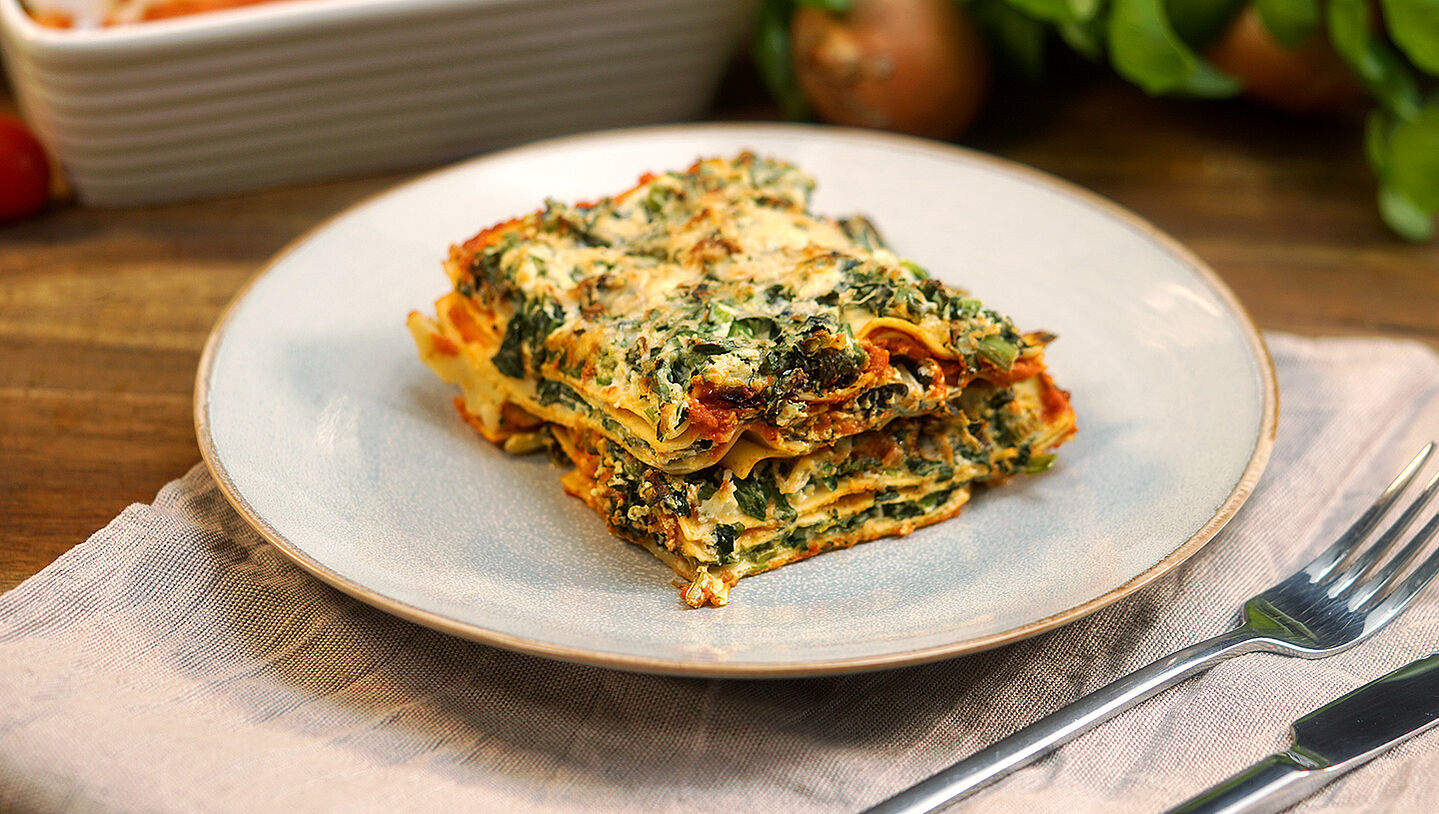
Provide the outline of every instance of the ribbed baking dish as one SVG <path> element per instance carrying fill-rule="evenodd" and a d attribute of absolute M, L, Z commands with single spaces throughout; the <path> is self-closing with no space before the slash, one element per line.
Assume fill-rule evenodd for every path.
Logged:
<path fill-rule="evenodd" d="M 754 0 L 296 0 L 98 30 L 55 30 L 36 25 L 15 0 L 0 0 L 0 48 L 23 111 L 86 204 L 129 205 L 184 199 L 345 173 L 424 164 L 561 133 L 692 118 L 703 110 L 747 23 Z"/>

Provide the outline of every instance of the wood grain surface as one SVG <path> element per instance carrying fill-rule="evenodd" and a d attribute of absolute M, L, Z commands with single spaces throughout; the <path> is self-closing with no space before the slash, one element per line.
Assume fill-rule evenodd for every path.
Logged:
<path fill-rule="evenodd" d="M 130 502 L 149 502 L 160 487 L 200 461 L 190 413 L 195 366 L 210 328 L 230 298 L 266 259 L 316 223 L 424 168 L 413 171 L 310 184 L 214 200 L 140 209 L 100 210 L 59 202 L 37 218 L 0 226 L 0 592 L 14 586 L 102 527 Z M 1372 334 L 1416 339 L 1439 349 L 1439 245 L 1407 245 L 1386 232 L 1374 211 L 1372 179 L 1362 160 L 1358 120 L 1315 120 L 1283 116 L 1238 102 L 1204 103 L 1153 99 L 1097 73 L 1034 88 L 1002 88 L 978 125 L 961 143 L 1023 162 L 1077 183 L 1130 208 L 1190 247 L 1225 279 L 1262 327 L 1308 334 Z M 769 110 L 750 91 L 727 88 L 715 106 L 720 118 L 766 118 Z M 14 107 L 0 86 L 0 111 Z"/>

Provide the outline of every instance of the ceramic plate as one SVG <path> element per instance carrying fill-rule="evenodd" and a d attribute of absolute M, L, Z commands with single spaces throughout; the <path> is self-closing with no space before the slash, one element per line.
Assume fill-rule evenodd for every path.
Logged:
<path fill-rule="evenodd" d="M 1113 204 L 1035 171 L 956 148 L 901 137 L 817 127 L 716 125 L 637 129 L 562 139 L 488 156 L 426 176 L 361 204 L 312 231 L 276 258 L 233 303 L 211 337 L 197 377 L 196 422 L 204 458 L 231 502 L 260 533 L 318 578 L 389 612 L 458 635 L 543 656 L 633 670 L 713 676 L 778 676 L 842 672 L 922 662 L 995 646 L 1066 623 L 1128 594 L 1177 565 L 1217 532 L 1249 494 L 1272 445 L 1276 406 L 1273 370 L 1254 326 L 1215 276 L 1176 243 Z M 476 436 L 453 411 L 453 391 L 421 364 L 403 323 L 410 309 L 427 311 L 449 285 L 440 265 L 448 246 L 495 222 L 538 208 L 546 197 L 585 200 L 626 188 L 644 171 L 684 168 L 698 156 L 730 154 L 748 148 L 798 163 L 819 180 L 812 207 L 823 214 L 866 213 L 895 249 L 1030 328 L 1059 334 L 1047 355 L 1056 381 L 1071 391 L 1081 430 L 1049 473 L 979 494 L 959 517 L 904 537 L 879 540 L 743 580 L 726 608 L 687 609 L 670 583 L 672 572 L 645 551 L 611 536 L 596 515 L 561 490 L 559 467 L 542 456 L 511 458 Z"/>

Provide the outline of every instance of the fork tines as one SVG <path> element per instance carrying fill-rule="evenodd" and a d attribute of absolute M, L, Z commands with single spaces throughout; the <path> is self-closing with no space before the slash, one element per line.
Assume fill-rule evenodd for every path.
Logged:
<path fill-rule="evenodd" d="M 1439 531 L 1439 514 L 1434 515 L 1407 544 L 1360 585 L 1360 580 L 1380 563 L 1420 515 L 1439 489 L 1439 471 L 1430 479 L 1421 492 L 1378 539 L 1366 547 L 1360 546 L 1410 484 L 1432 454 L 1436 445 L 1431 441 L 1422 448 L 1376 500 L 1337 541 L 1306 566 L 1304 570 L 1312 582 L 1323 586 L 1330 597 L 1346 599 L 1349 610 L 1365 612 L 1376 608 L 1379 624 L 1396 614 L 1439 572 L 1439 552 L 1424 560 L 1400 585 L 1394 586 L 1401 575 Z"/>

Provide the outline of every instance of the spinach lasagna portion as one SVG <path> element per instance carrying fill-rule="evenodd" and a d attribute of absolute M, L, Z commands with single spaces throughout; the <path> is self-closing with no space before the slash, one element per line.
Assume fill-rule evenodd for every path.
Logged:
<path fill-rule="evenodd" d="M 890 252 L 864 218 L 833 219 L 807 211 L 813 181 L 794 166 L 744 153 L 734 158 L 701 160 L 684 171 L 642 177 L 637 186 L 612 198 L 572 205 L 551 200 L 538 212 L 496 225 L 451 250 L 445 266 L 454 288 L 437 302 L 435 318 L 412 312 L 408 323 L 423 359 L 442 379 L 459 385 L 458 412 L 484 437 L 515 454 L 550 447 L 575 465 L 562 479 L 566 490 L 595 509 L 617 535 L 649 549 L 678 572 L 684 602 L 723 605 L 736 580 L 839 547 L 914 529 L 956 515 L 973 487 L 1047 469 L 1054 449 L 1074 434 L 1074 417 L 1065 392 L 1054 385 L 1042 361 L 1048 334 L 1018 332 L 1009 320 Z"/>

